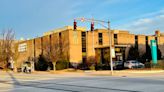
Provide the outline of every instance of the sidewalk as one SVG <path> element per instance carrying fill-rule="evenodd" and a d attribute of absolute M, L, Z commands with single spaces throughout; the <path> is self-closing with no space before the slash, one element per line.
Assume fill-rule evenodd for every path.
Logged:
<path fill-rule="evenodd" d="M 164 70 L 115 70 L 113 71 L 113 75 L 111 75 L 111 71 L 109 70 L 102 70 L 98 71 L 92 70 L 85 70 L 87 71 L 80 70 L 66 69 L 67 70 L 53 71 L 47 72 L 49 73 L 58 75 L 73 76 L 80 76 L 78 77 L 83 76 L 128 76 L 133 77 L 137 76 L 135 77 L 139 76 L 137 77 L 142 76 L 163 76 L 164 78 Z M 36 72 L 39 73 L 43 73 L 41 72 Z"/>
<path fill-rule="evenodd" d="M 121 77 L 125 76 L 134 77 L 139 77 L 142 76 L 140 77 L 146 76 L 144 77 L 149 76 L 157 76 L 164 77 L 164 70 L 115 70 L 114 72 L 113 70 L 113 75 L 112 76 L 116 76 Z M 98 76 L 111 76 L 111 72 L 110 70 L 106 71 L 85 71 L 86 74 Z"/>
<path fill-rule="evenodd" d="M 66 69 L 67 70 L 53 71 L 36 71 L 31 74 L 36 75 L 34 74 L 38 75 L 36 74 L 43 75 L 41 74 L 46 75 L 56 75 L 54 76 L 61 75 L 71 77 L 75 76 L 77 77 L 92 76 L 127 76 L 134 77 L 132 76 L 136 77 L 139 76 L 137 77 L 142 76 L 163 76 L 164 78 L 164 70 L 115 70 L 113 71 L 113 75 L 111 75 L 111 71 L 109 70 L 100 70 L 102 71 L 88 70 L 84 71 L 80 70 Z M 3 74 L 7 73 L 6 72 L 6 71 L 0 71 L 0 75 Z M 11 71 L 7 71 L 13 73 L 14 74 L 22 74 L 20 73 L 15 73 Z"/>

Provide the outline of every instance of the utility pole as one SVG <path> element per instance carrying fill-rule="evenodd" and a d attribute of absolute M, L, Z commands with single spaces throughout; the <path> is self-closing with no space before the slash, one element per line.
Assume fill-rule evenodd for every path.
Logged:
<path fill-rule="evenodd" d="M 73 20 L 78 20 L 84 22 L 98 23 L 99 24 L 108 30 L 109 38 L 109 42 L 110 56 L 110 65 L 111 71 L 111 75 L 113 75 L 113 67 L 112 54 L 112 33 L 110 29 L 110 21 L 96 20 L 94 18 L 94 21 L 92 17 L 92 19 L 86 18 L 77 18 Z M 107 24 L 107 26 L 103 25 L 106 24 Z M 93 35 L 93 34 L 92 33 L 92 35 Z M 92 38 L 93 40 L 93 37 Z M 94 43 L 93 42 L 93 44 L 94 44 Z M 94 47 L 93 48 L 94 50 Z"/>

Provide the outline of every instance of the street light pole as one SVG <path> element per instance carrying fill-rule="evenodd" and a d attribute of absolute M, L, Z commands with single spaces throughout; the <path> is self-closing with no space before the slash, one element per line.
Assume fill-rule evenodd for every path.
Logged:
<path fill-rule="evenodd" d="M 110 55 L 110 65 L 111 71 L 111 75 L 113 75 L 113 67 L 112 54 L 112 33 L 110 29 L 110 22 L 108 20 L 108 29 L 109 39 L 109 43 Z"/>

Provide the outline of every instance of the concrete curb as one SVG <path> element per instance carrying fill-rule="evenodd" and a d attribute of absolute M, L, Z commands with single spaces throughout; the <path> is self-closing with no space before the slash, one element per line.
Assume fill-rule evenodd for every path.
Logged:
<path fill-rule="evenodd" d="M 149 71 L 135 71 L 131 73 L 160 73 L 164 72 L 164 70 L 151 70 Z"/>

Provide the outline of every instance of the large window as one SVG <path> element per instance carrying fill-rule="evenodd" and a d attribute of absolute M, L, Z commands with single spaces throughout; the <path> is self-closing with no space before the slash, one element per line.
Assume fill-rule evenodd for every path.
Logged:
<path fill-rule="evenodd" d="M 146 41 L 145 39 L 146 43 L 145 41 L 146 45 L 148 45 L 148 36 L 145 37 Z"/>
<path fill-rule="evenodd" d="M 82 40 L 81 38 L 82 42 L 82 52 L 86 52 L 86 32 L 82 32 L 81 34 Z"/>
<path fill-rule="evenodd" d="M 146 43 L 145 41 L 146 45 L 146 53 L 148 54 L 149 49 L 148 46 L 149 48 L 148 41 L 148 36 L 146 36 L 145 39 Z"/>
<path fill-rule="evenodd" d="M 158 46 L 158 38 L 156 36 L 155 39 Z"/>
<path fill-rule="evenodd" d="M 36 49 L 35 44 L 35 39 L 33 40 L 34 50 L 34 59 L 36 56 L 35 47 Z"/>
<path fill-rule="evenodd" d="M 118 44 L 117 38 L 117 34 L 114 34 L 114 44 Z"/>
<path fill-rule="evenodd" d="M 102 45 L 103 43 L 103 34 L 102 33 L 98 33 L 99 41 L 99 45 Z"/>
<path fill-rule="evenodd" d="M 82 32 L 81 35 L 82 47 L 82 59 L 83 63 L 86 63 L 86 32 Z"/>
<path fill-rule="evenodd" d="M 27 51 L 27 43 L 22 43 L 18 45 L 18 52 L 22 52 Z"/>
<path fill-rule="evenodd" d="M 43 37 L 41 37 L 41 54 L 43 54 Z"/>
<path fill-rule="evenodd" d="M 59 33 L 59 45 L 60 51 L 62 54 L 62 35 L 63 34 Z"/>
<path fill-rule="evenodd" d="M 52 49 L 52 48 L 51 44 L 52 46 L 51 39 L 52 41 L 52 37 L 53 36 L 49 35 L 49 43 L 50 47 L 49 45 L 50 49 L 50 53 Z"/>
<path fill-rule="evenodd" d="M 138 48 L 138 36 L 136 34 L 135 39 L 135 47 Z"/>

